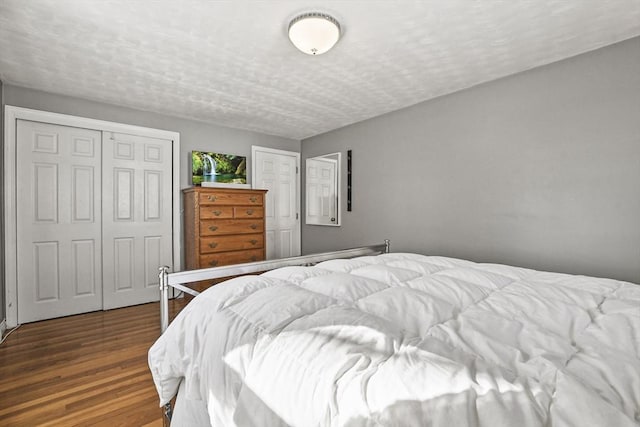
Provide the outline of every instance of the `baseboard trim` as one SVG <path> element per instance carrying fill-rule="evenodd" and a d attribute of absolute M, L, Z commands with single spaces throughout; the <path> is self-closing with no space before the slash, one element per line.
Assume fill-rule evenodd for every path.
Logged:
<path fill-rule="evenodd" d="M 0 323 L 0 342 L 4 338 L 6 330 L 7 330 L 6 323 L 6 319 L 3 319 Z"/>

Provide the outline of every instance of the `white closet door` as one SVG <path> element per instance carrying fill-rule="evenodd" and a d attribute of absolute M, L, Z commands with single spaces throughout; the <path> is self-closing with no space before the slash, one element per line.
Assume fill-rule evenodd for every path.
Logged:
<path fill-rule="evenodd" d="M 17 263 L 18 295 L 18 323 L 23 323 L 102 309 L 101 270 L 101 227 L 100 190 L 101 178 L 100 155 L 101 133 L 97 131 L 21 120 L 17 120 L 17 205 Z"/>
<path fill-rule="evenodd" d="M 266 233 L 266 259 L 275 259 L 296 256 L 300 256 L 300 231 L 298 215 L 298 184 L 297 169 L 298 157 L 297 153 L 276 152 L 255 148 L 254 153 L 254 188 L 261 189 L 267 189 L 265 211 Z"/>
<path fill-rule="evenodd" d="M 158 279 L 158 267 L 172 264 L 172 141 L 116 133 L 104 132 L 103 144 L 103 286 L 104 308 L 108 309 L 159 300 Z"/>

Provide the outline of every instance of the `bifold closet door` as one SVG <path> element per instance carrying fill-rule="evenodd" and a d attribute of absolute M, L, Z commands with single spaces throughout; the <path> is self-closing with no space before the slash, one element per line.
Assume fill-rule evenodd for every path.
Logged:
<path fill-rule="evenodd" d="M 18 323 L 23 323 L 102 309 L 101 234 L 101 132 L 92 130 L 17 120 L 17 164 L 17 237 Z"/>
<path fill-rule="evenodd" d="M 108 309 L 159 300 L 158 279 L 158 267 L 172 264 L 172 141 L 116 133 L 104 132 L 103 137 L 103 181 L 102 192 L 103 220 L 102 224 L 103 248 L 103 286 L 104 308 Z"/>

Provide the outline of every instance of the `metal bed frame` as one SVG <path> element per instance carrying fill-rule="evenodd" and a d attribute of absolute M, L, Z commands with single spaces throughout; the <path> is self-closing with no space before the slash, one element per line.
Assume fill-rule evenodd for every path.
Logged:
<path fill-rule="evenodd" d="M 194 296 L 198 296 L 198 292 L 184 285 L 188 283 L 268 271 L 287 266 L 311 266 L 323 261 L 334 259 L 344 259 L 390 252 L 390 240 L 385 238 L 384 243 L 380 244 L 349 249 L 280 259 L 248 263 L 179 272 L 169 273 L 169 266 L 159 267 L 160 313 L 161 332 L 164 333 L 169 323 L 169 315 L 168 304 L 170 287 Z"/>
<path fill-rule="evenodd" d="M 335 259 L 347 259 L 361 256 L 376 255 L 390 252 L 390 240 L 385 238 L 384 243 L 380 244 L 330 252 L 272 260 L 202 269 L 170 273 L 168 266 L 159 267 L 160 313 L 160 319 L 161 333 L 165 332 L 169 324 L 169 306 L 170 288 L 195 296 L 200 293 L 184 285 L 188 283 L 217 279 L 254 273 L 264 272 L 282 267 L 293 266 L 312 266 L 320 262 Z M 167 423 L 171 421 L 173 410 L 171 403 L 167 403 L 164 407 L 164 413 Z"/>

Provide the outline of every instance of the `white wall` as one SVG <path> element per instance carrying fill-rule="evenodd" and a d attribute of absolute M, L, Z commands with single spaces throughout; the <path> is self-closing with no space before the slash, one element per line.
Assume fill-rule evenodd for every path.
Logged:
<path fill-rule="evenodd" d="M 479 261 L 505 263 L 540 269 L 611 277 L 640 283 L 640 38 L 635 38 L 602 49 L 442 97 L 302 141 L 302 158 L 353 149 L 353 212 L 347 212 L 343 202 L 342 227 L 302 226 L 303 252 L 308 253 L 377 242 L 390 237 L 393 250 L 453 256 Z M 346 197 L 346 184 L 340 193 Z"/>

